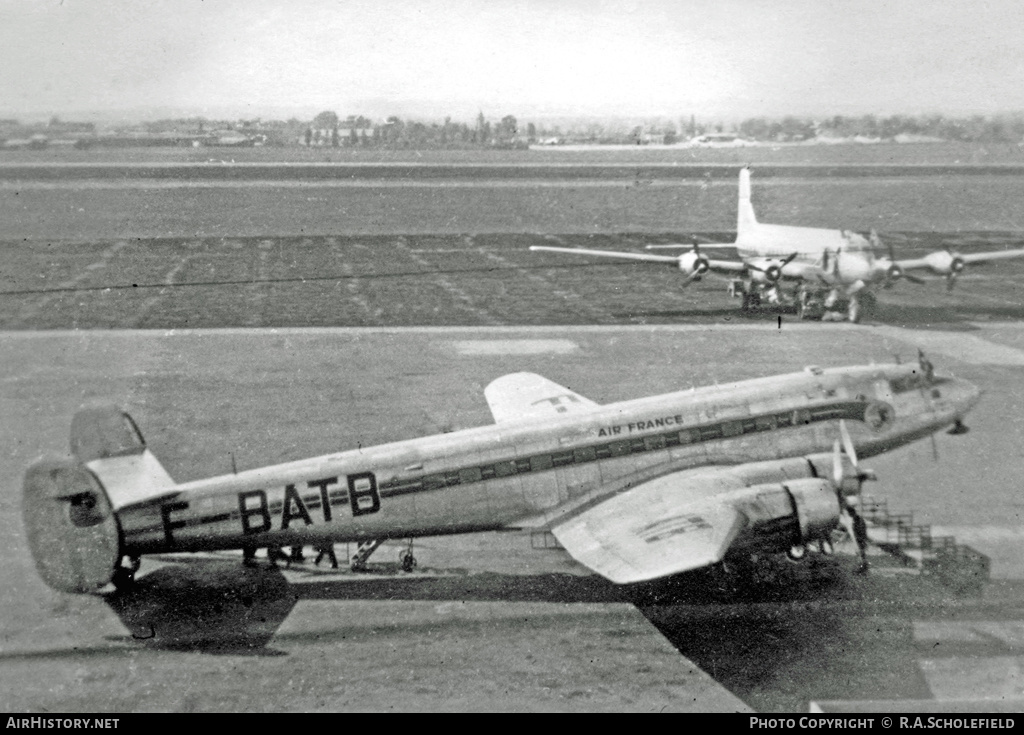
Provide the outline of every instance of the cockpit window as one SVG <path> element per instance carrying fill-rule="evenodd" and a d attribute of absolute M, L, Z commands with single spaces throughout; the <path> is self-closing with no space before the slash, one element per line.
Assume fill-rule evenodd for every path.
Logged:
<path fill-rule="evenodd" d="M 926 387 L 932 384 L 932 381 L 928 375 L 920 372 L 916 371 L 912 373 L 889 381 L 892 392 L 896 394 L 902 393 Z"/>

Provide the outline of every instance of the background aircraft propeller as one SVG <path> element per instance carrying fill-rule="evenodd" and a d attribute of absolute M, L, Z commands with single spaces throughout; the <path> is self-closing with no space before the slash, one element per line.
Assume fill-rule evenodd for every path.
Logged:
<path fill-rule="evenodd" d="M 776 283 L 782 276 L 783 268 L 797 257 L 799 253 L 793 253 L 780 262 L 774 262 L 764 267 L 751 263 L 747 263 L 746 268 L 763 273 L 766 281 L 772 284 Z"/>
<path fill-rule="evenodd" d="M 876 265 L 884 268 L 885 274 L 882 288 L 889 289 L 898 281 L 903 279 L 918 285 L 924 284 L 925 280 L 904 271 L 897 263 L 893 245 L 888 237 L 884 245 L 888 258 L 876 260 Z M 883 243 L 877 232 L 873 228 L 870 233 L 869 240 L 873 248 L 883 248 Z"/>

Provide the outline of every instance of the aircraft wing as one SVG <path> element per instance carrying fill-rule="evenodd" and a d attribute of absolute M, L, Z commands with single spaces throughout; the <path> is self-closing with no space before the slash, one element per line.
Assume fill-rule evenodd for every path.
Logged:
<path fill-rule="evenodd" d="M 583 413 L 596 408 L 598 404 L 537 374 L 522 372 L 506 375 L 493 381 L 484 389 L 485 396 L 495 421 L 499 423 L 530 418 L 553 418 L 575 413 Z"/>
<path fill-rule="evenodd" d="M 678 473 L 649 481 L 602 502 L 551 528 L 551 532 L 574 559 L 612 581 L 621 584 L 650 580 L 704 567 L 722 560 L 730 546 L 747 523 L 747 517 L 737 506 L 720 496 L 710 496 L 679 480 Z"/>

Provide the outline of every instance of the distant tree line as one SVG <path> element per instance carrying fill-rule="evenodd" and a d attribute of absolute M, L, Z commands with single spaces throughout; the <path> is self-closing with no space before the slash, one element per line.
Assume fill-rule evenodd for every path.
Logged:
<path fill-rule="evenodd" d="M 64 122 L 55 117 L 47 123 L 23 124 L 13 119 L 0 119 L 0 143 L 6 147 L 36 141 L 45 146 L 47 139 L 78 138 L 87 145 L 116 139 L 126 145 L 148 143 L 187 145 L 216 140 L 222 144 L 299 145 L 314 147 L 358 147 L 396 149 L 446 149 L 521 148 L 533 144 L 585 143 L 590 144 L 671 144 L 714 133 L 732 135 L 755 141 L 795 142 L 830 139 L 894 140 L 905 139 L 1024 144 L 1024 112 L 986 116 L 950 117 L 939 114 L 876 116 L 835 116 L 817 119 L 796 116 L 748 118 L 737 124 L 699 122 L 695 116 L 653 119 L 642 122 L 585 119 L 520 123 L 514 114 L 490 121 L 481 111 L 472 123 L 455 122 L 448 116 L 441 122 L 426 122 L 391 116 L 379 122 L 358 114 L 343 118 L 333 111 L 323 111 L 310 120 L 214 120 L 198 117 L 159 120 L 97 131 L 91 123 Z"/>
<path fill-rule="evenodd" d="M 835 116 L 819 120 L 788 116 L 781 119 L 752 118 L 743 121 L 738 127 L 739 135 L 756 140 L 800 141 L 816 138 L 848 138 L 893 139 L 899 136 L 912 136 L 950 141 L 981 142 L 1006 142 L 1019 143 L 1024 141 L 1024 113 L 1013 113 L 987 117 L 979 115 L 964 118 L 948 117 L 938 114 L 914 116 L 910 115 L 877 116 L 873 115 L 853 116 Z"/>

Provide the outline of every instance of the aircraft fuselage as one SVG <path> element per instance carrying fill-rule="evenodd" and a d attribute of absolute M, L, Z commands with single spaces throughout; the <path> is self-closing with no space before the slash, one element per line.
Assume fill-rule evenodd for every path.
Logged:
<path fill-rule="evenodd" d="M 502 528 L 527 519 L 553 517 L 569 506 L 599 499 L 648 479 L 696 467 L 756 462 L 828 452 L 838 436 L 838 421 L 845 420 L 861 457 L 885 452 L 957 421 L 977 401 L 978 389 L 962 380 L 931 380 L 916 363 L 806 371 L 626 401 L 548 420 L 522 420 L 349 451 L 177 485 L 173 497 L 146 505 L 125 507 L 117 513 L 124 554 L 135 556 L 146 553 L 272 546 L 445 534 Z M 111 459 L 101 460 L 108 472 Z"/>

